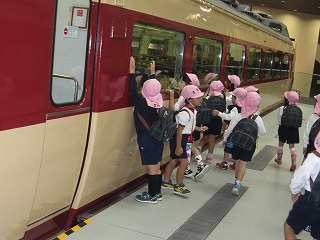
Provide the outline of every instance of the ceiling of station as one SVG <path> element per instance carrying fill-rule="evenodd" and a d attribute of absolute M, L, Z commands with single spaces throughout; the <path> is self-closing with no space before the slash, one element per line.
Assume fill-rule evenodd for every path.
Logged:
<path fill-rule="evenodd" d="M 320 0 L 238 0 L 239 4 L 244 4 L 248 5 L 252 4 L 252 5 L 278 9 L 284 10 L 292 12 L 297 12 L 311 14 L 320 16 Z"/>

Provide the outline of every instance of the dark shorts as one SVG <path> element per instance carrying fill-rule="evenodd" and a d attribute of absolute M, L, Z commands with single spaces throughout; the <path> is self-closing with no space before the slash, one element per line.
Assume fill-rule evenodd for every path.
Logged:
<path fill-rule="evenodd" d="M 196 141 L 200 140 L 200 131 L 198 131 L 194 130 L 192 134 L 192 135 L 194 139 L 192 140 Z"/>
<path fill-rule="evenodd" d="M 297 128 L 291 128 L 280 125 L 278 129 L 279 142 L 280 141 L 284 143 L 293 144 L 298 144 L 299 142 L 299 129 Z"/>
<path fill-rule="evenodd" d="M 235 160 L 240 160 L 244 161 L 249 162 L 252 160 L 253 155 L 255 151 L 256 146 L 252 147 L 254 148 L 250 150 L 246 150 L 239 147 L 235 145 L 234 145 L 231 152 L 232 154 L 232 158 Z"/>
<path fill-rule="evenodd" d="M 207 136 L 208 135 L 221 135 L 222 123 L 222 119 L 219 117 L 213 117 L 215 118 L 211 118 L 210 122 L 204 125 L 208 127 L 208 130 L 204 131 L 203 134 L 203 135 Z"/>
<path fill-rule="evenodd" d="M 188 141 L 188 136 L 187 134 L 183 134 L 182 137 L 181 147 L 183 148 L 183 152 L 182 155 L 178 156 L 175 154 L 176 146 L 176 133 L 171 140 L 170 139 L 170 143 L 169 141 L 170 147 L 170 158 L 173 159 L 180 159 L 187 158 L 186 145 Z"/>
<path fill-rule="evenodd" d="M 148 131 L 144 131 L 137 134 L 137 142 L 138 142 L 142 165 L 155 165 L 159 163 L 162 159 L 162 157 L 164 145 L 162 141 L 161 142 L 156 139 L 150 135 Z"/>
<path fill-rule="evenodd" d="M 320 210 L 315 209 L 307 200 L 310 193 L 310 192 L 306 191 L 304 195 L 301 195 L 297 201 L 293 204 L 293 208 L 292 209 L 289 213 L 286 223 L 293 229 L 295 234 L 297 235 L 298 234 L 308 226 L 310 225 L 311 227 L 311 236 L 316 239 L 320 239 Z"/>

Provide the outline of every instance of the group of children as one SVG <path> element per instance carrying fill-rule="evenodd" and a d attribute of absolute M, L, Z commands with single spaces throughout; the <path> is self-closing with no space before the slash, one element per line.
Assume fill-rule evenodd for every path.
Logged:
<path fill-rule="evenodd" d="M 155 62 L 150 63 L 151 74 L 149 79 L 144 79 L 144 83 L 140 83 L 142 88 L 138 92 L 135 74 L 135 63 L 133 58 L 130 58 L 129 92 L 134 105 L 134 119 L 142 164 L 147 166 L 148 180 L 148 191 L 136 196 L 135 199 L 140 202 L 155 203 L 163 198 L 161 188 L 172 188 L 175 194 L 186 195 L 192 193 L 185 185 L 183 181 L 185 176 L 201 179 L 209 169 L 209 164 L 212 162 L 216 136 L 223 134 L 224 157 L 222 162 L 218 162 L 215 166 L 221 169 L 227 169 L 230 152 L 234 161 L 229 167 L 234 166 L 235 174 L 235 180 L 231 193 L 238 196 L 245 174 L 247 163 L 251 161 L 256 148 L 257 137 L 267 132 L 258 111 L 260 100 L 259 90 L 252 86 L 245 88 L 239 87 L 240 79 L 236 76 L 228 76 L 231 83 L 226 95 L 223 83 L 218 80 L 211 81 L 206 96 L 198 87 L 200 83 L 196 75 L 188 72 L 178 83 L 180 94 L 178 101 L 174 103 L 174 92 L 170 90 L 170 102 L 169 107 L 177 111 L 176 118 L 177 129 L 175 135 L 170 141 L 170 160 L 165 169 L 163 179 L 160 167 L 160 162 L 162 158 L 163 142 L 154 139 L 142 122 L 142 117 L 150 126 L 158 120 L 158 109 L 164 106 L 161 92 L 161 85 L 155 78 Z M 279 144 L 275 162 L 280 165 L 282 163 L 283 147 L 286 142 L 289 146 L 292 164 L 289 171 L 296 170 L 296 162 L 297 154 L 295 148 L 295 144 L 299 143 L 299 126 L 285 126 L 284 121 L 284 116 L 289 106 L 297 106 L 299 95 L 293 91 L 286 91 L 284 95 L 284 105 L 280 107 L 278 116 L 279 126 Z M 309 137 L 312 128 L 320 117 L 320 95 L 316 95 L 315 114 L 310 115 L 304 135 L 304 151 L 306 155 L 315 149 L 313 142 Z M 209 121 L 201 125 L 197 124 L 197 110 L 201 111 L 201 105 L 206 105 L 211 112 L 211 116 Z M 242 131 L 239 127 L 243 121 L 246 126 L 252 126 L 253 140 L 244 139 L 243 135 L 235 134 Z M 194 176 L 189 165 L 192 153 L 198 166 Z M 202 147 L 208 142 L 208 153 L 204 162 L 202 159 L 201 154 Z M 171 179 L 172 173 L 178 164 L 175 183 Z M 212 76 L 208 76 L 208 81 L 212 80 Z M 224 132 L 224 123 L 227 127 Z M 198 146 L 194 143 L 199 140 Z M 244 141 L 248 145 L 242 145 Z M 227 105 L 228 100 L 232 103 Z"/>

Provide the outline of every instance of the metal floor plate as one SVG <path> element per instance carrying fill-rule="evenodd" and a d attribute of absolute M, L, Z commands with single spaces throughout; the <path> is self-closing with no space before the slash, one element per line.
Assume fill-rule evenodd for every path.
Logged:
<path fill-rule="evenodd" d="M 242 186 L 240 190 L 240 196 L 231 195 L 231 191 L 233 184 L 227 183 L 220 189 L 196 212 L 181 226 L 167 239 L 170 240 L 202 240 L 207 238 L 214 229 L 224 217 L 242 196 L 246 191 L 249 187 Z"/>
<path fill-rule="evenodd" d="M 275 156 L 277 152 L 277 148 L 276 146 L 266 145 L 253 157 L 251 162 L 248 163 L 247 168 L 249 169 L 261 171 L 267 166 L 271 159 Z"/>

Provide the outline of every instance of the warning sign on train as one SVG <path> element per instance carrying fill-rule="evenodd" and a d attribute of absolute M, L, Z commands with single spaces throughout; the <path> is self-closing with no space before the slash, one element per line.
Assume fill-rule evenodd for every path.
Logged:
<path fill-rule="evenodd" d="M 63 37 L 66 38 L 78 38 L 79 30 L 79 28 L 78 27 L 70 26 L 65 26 L 63 30 Z"/>

